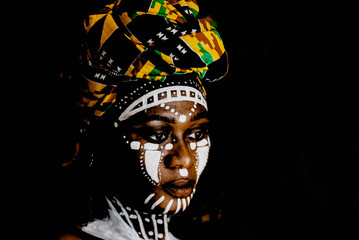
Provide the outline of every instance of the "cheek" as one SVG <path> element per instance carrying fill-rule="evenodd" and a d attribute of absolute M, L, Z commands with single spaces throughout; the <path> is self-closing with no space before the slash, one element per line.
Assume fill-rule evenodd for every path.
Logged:
<path fill-rule="evenodd" d="M 133 141 L 129 143 L 131 149 L 138 151 L 138 157 L 140 161 L 141 169 L 143 174 L 153 185 L 158 186 L 161 180 L 161 171 L 160 167 L 163 160 L 163 155 L 162 150 L 169 151 L 173 148 L 173 144 L 169 143 L 162 147 L 158 144 L 146 143 L 142 144 L 138 141 Z M 193 154 L 197 156 L 196 168 L 197 172 L 197 182 L 207 163 L 209 154 L 210 147 L 210 143 L 209 138 L 205 138 L 196 144 L 191 142 L 190 148 L 197 153 Z"/>
<path fill-rule="evenodd" d="M 198 154 L 198 159 L 197 176 L 197 182 L 207 163 L 209 154 L 209 147 L 207 146 L 205 147 L 200 148 L 197 150 Z"/>
<path fill-rule="evenodd" d="M 150 182 L 156 186 L 158 185 L 160 181 L 158 171 L 159 173 L 159 167 L 162 160 L 162 154 L 160 150 L 158 149 L 160 148 L 159 144 L 147 143 L 141 144 L 141 142 L 137 141 L 134 141 L 130 142 L 130 148 L 133 150 L 139 151 L 137 155 L 140 161 L 141 169 L 143 174 Z"/>
<path fill-rule="evenodd" d="M 159 151 L 150 151 L 148 150 L 144 152 L 144 158 L 145 168 L 147 173 L 152 180 L 157 184 L 159 183 L 158 170 L 160 164 L 161 158 L 161 152 Z"/>

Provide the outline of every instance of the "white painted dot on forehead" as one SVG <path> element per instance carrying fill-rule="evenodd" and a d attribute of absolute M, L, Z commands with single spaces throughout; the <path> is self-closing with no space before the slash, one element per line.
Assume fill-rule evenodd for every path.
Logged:
<path fill-rule="evenodd" d="M 186 121 L 186 116 L 184 115 L 180 115 L 179 119 L 180 123 L 181 121 L 182 123 Z"/>

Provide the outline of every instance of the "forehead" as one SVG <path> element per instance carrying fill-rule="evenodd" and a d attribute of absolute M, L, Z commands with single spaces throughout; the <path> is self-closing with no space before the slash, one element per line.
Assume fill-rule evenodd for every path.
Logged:
<path fill-rule="evenodd" d="M 176 101 L 174 102 L 170 102 L 165 104 L 161 104 L 152 108 L 148 110 L 147 115 L 148 116 L 163 116 L 167 118 L 173 122 L 188 122 L 196 120 L 202 118 L 207 118 L 207 109 L 203 106 L 194 102 L 190 101 Z"/>
<path fill-rule="evenodd" d="M 123 121 L 143 111 L 143 110 L 147 110 L 153 107 L 167 105 L 172 102 L 183 102 L 187 101 L 192 102 L 196 104 L 201 105 L 207 108 L 207 103 L 205 99 L 202 91 L 191 86 L 182 85 L 178 85 L 162 87 L 160 84 L 160 88 L 149 91 L 147 88 L 145 94 L 136 94 L 141 97 L 134 101 L 131 100 L 130 105 L 124 108 L 118 119 L 119 121 Z M 121 98 L 120 102 L 123 100 Z M 125 103 L 129 101 L 124 101 Z"/>
<path fill-rule="evenodd" d="M 208 118 L 207 109 L 203 106 L 194 102 L 190 101 L 175 101 L 164 104 L 161 104 L 150 108 L 136 115 L 132 119 L 136 121 L 135 119 L 139 120 L 143 122 L 154 120 L 165 121 L 163 122 L 180 123 L 189 122 L 204 118 Z"/>
<path fill-rule="evenodd" d="M 194 113 L 201 112 L 207 112 L 206 108 L 201 105 L 191 101 L 175 101 L 173 102 L 163 103 L 149 109 L 148 110 L 147 112 L 149 115 L 154 114 L 160 114 L 158 113 L 165 114 L 172 114 L 176 115 L 181 113 L 186 114 L 193 115 Z"/>

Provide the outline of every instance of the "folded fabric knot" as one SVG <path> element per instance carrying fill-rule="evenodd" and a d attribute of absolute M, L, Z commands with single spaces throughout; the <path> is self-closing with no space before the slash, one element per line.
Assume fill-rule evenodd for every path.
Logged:
<path fill-rule="evenodd" d="M 193 1 L 171 1 L 155 0 L 151 1 L 145 0 L 136 1 L 128 0 L 121 0 L 107 6 L 104 10 L 89 16 L 84 25 L 87 33 L 87 50 L 83 65 L 83 73 L 85 77 L 93 81 L 105 84 L 117 85 L 123 81 L 135 80 L 142 78 L 164 81 L 168 75 L 183 74 L 195 72 L 202 79 L 213 81 L 220 79 L 227 72 L 227 60 L 223 43 L 219 34 L 208 19 L 196 19 L 200 7 Z M 215 72 L 211 74 L 208 66 L 222 57 L 222 73 L 217 67 Z"/>
<path fill-rule="evenodd" d="M 224 47 L 222 39 L 209 18 L 197 19 L 199 8 L 195 0 L 166 1 L 162 0 L 118 0 L 112 4 L 108 5 L 102 10 L 89 16 L 84 22 L 84 26 L 86 34 L 85 49 L 81 65 L 81 73 L 86 83 L 82 90 L 83 94 L 79 105 L 98 118 L 116 101 L 117 92 L 127 91 L 120 86 L 125 82 L 131 82 L 143 79 L 165 82 L 168 77 L 179 75 L 191 75 L 196 74 L 201 85 L 201 81 L 216 81 L 220 79 L 227 73 L 228 67 L 227 54 Z"/>

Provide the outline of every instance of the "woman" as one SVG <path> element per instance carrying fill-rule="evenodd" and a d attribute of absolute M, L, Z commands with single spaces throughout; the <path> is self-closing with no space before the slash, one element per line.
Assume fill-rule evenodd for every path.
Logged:
<path fill-rule="evenodd" d="M 87 35 L 81 73 L 84 83 L 80 105 L 82 109 L 81 135 L 75 160 L 64 165 L 78 164 L 83 170 L 90 169 L 91 187 L 91 204 L 89 216 L 71 233 L 63 235 L 60 239 L 176 239 L 168 230 L 168 216 L 185 210 L 192 200 L 200 176 L 206 165 L 210 148 L 208 110 L 205 91 L 201 80 L 214 81 L 223 77 L 227 71 L 227 57 L 221 38 L 210 22 L 204 19 L 197 19 L 199 9 L 195 1 L 140 1 L 122 0 L 108 6 L 98 13 L 89 16 L 84 25 Z"/>

